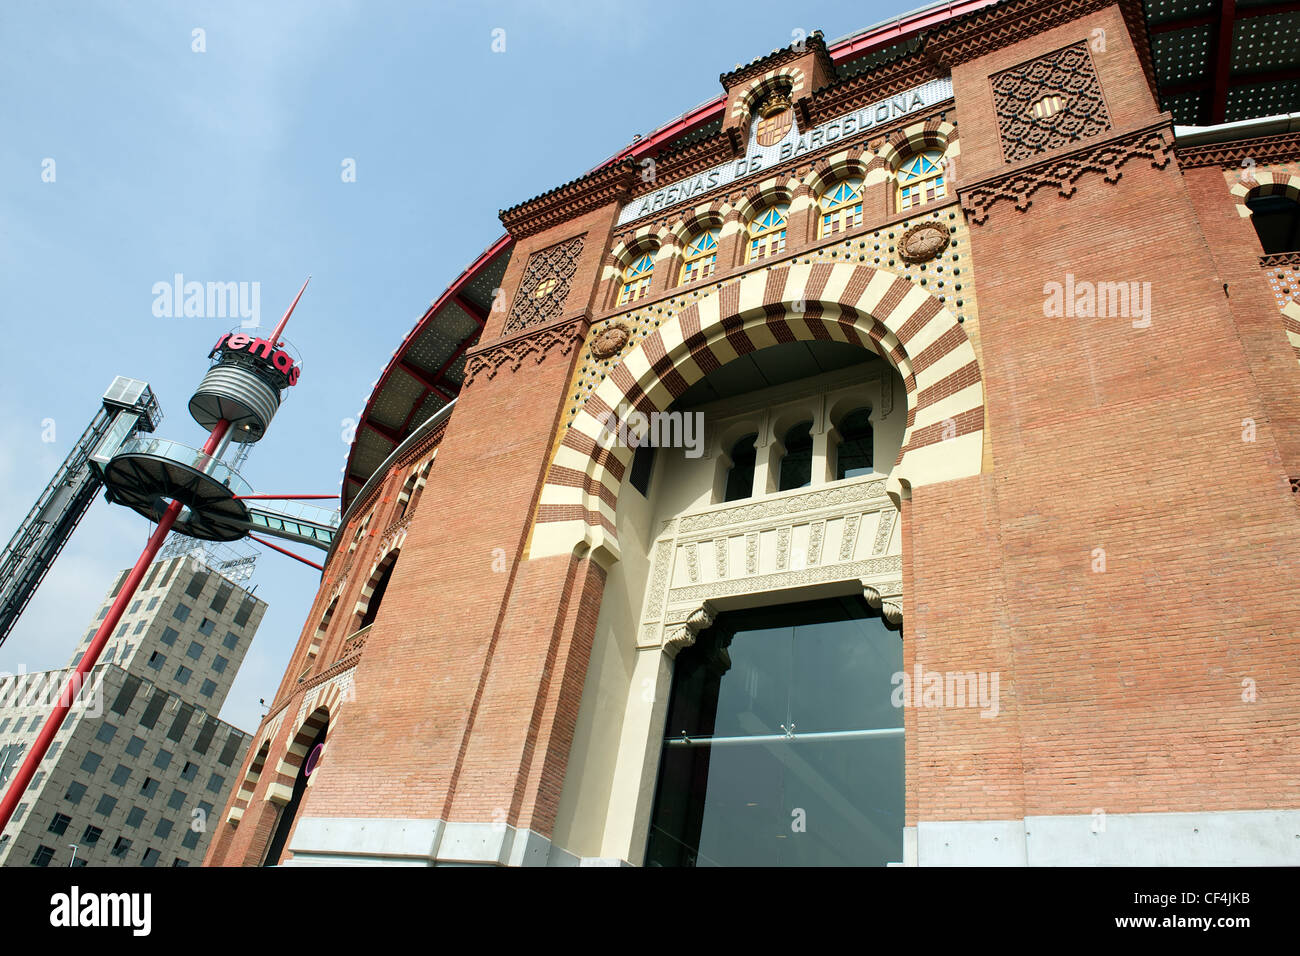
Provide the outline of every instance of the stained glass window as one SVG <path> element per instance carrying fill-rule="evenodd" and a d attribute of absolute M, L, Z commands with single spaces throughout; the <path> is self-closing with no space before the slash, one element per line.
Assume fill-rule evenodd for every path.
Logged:
<path fill-rule="evenodd" d="M 753 221 L 750 226 L 751 240 L 748 249 L 748 261 L 753 262 L 781 253 L 785 247 L 789 208 L 788 204 L 780 204 L 768 208 Z"/>
<path fill-rule="evenodd" d="M 715 228 L 697 235 L 686 247 L 681 282 L 685 284 L 710 276 L 716 271 L 717 250 L 720 230 Z"/>
<path fill-rule="evenodd" d="M 624 282 L 619 302 L 620 305 L 629 303 L 645 297 L 648 293 L 649 287 L 654 266 L 654 259 L 652 254 L 647 252 L 638 257 L 624 272 Z"/>
<path fill-rule="evenodd" d="M 859 177 L 843 180 L 829 188 L 821 198 L 822 215 L 821 224 L 821 237 L 828 237 L 862 224 L 863 212 L 863 182 Z"/>
<path fill-rule="evenodd" d="M 935 149 L 912 155 L 905 160 L 898 170 L 897 176 L 899 187 L 899 210 L 903 211 L 944 198 L 946 191 L 942 150 Z"/>

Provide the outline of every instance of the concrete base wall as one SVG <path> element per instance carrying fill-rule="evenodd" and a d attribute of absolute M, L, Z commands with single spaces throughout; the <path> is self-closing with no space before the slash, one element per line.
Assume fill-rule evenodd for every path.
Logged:
<path fill-rule="evenodd" d="M 907 861 L 910 865 L 933 866 L 1272 866 L 1300 864 L 1300 810 L 1260 811 L 1029 816 L 1021 820 L 920 822 L 915 829 L 915 857 Z"/>

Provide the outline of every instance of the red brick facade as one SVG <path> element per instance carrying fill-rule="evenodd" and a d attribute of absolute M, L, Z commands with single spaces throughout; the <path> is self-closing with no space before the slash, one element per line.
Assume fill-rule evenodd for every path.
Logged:
<path fill-rule="evenodd" d="M 842 267 L 857 270 L 837 300 L 849 307 L 875 282 L 901 276 L 868 316 L 847 308 L 833 322 L 896 365 L 908 386 L 908 426 L 928 406 L 978 384 L 983 403 L 951 420 L 910 430 L 900 457 L 959 436 L 982 434 L 973 474 L 901 487 L 905 667 L 1001 673 L 1001 715 L 989 721 L 974 710 L 911 709 L 906 716 L 906 822 L 1004 820 L 1034 816 L 1300 809 L 1292 731 L 1300 719 L 1300 601 L 1289 571 L 1300 565 L 1300 500 L 1288 480 L 1300 476 L 1300 367 L 1260 263 L 1260 244 L 1229 190 L 1239 158 L 1231 150 L 1182 154 L 1152 94 L 1145 36 L 1135 40 L 1132 5 L 1021 0 L 939 27 L 921 51 L 881 68 L 874 93 L 864 75 L 834 83 L 824 45 L 724 75 L 727 101 L 721 132 L 659 157 L 655 184 L 624 160 L 502 214 L 516 244 L 502 283 L 505 306 L 490 316 L 445 429 L 404 455 L 352 511 L 249 763 L 269 739 L 265 768 L 240 770 L 252 792 L 233 796 L 207 858 L 211 865 L 258 865 L 303 755 L 291 746 L 314 711 L 328 710 L 328 747 L 297 816 L 500 823 L 550 837 L 555 823 L 610 559 L 581 530 L 570 553 L 542 553 L 539 528 L 614 526 L 596 502 L 619 506 L 595 467 L 622 481 L 629 456 L 601 452 L 570 425 L 582 404 L 598 408 L 598 390 L 578 395 L 596 328 L 633 310 L 616 304 L 624 253 L 651 237 L 662 252 L 643 308 L 665 306 L 686 331 L 700 308 L 680 286 L 680 227 L 698 201 L 617 226 L 623 202 L 736 155 L 735 94 L 771 68 L 798 67 L 805 78 L 796 112 L 805 127 L 934 77 L 952 76 L 953 99 L 710 194 L 720 225 L 762 202 L 764 187 L 807 196 L 830 155 L 845 149 L 865 174 L 919 143 L 959 144 L 952 191 L 936 208 L 959 219 L 963 274 L 941 290 L 872 246 L 871 237 L 900 234 L 914 214 L 896 212 L 892 180 L 866 178 L 863 225 L 831 241 L 817 238 L 816 207 L 792 215 L 781 259 L 767 262 L 762 303 L 743 301 L 744 233 L 723 231 L 713 283 L 732 350 L 751 351 L 754 322 L 782 338 L 818 337 L 820 302 L 795 315 L 786 286 L 800 265 L 813 270 L 800 295 Z M 1090 55 L 1106 111 L 1106 129 L 1010 161 L 990 78 L 1080 42 Z M 645 409 L 685 389 L 663 335 L 654 330 L 636 340 L 648 372 L 618 354 L 599 371 Z M 1067 282 L 1132 283 L 1149 291 L 1149 314 L 1046 316 L 1047 284 Z M 548 249 L 582 238 L 564 301 L 538 322 L 511 304 Z M 381 557 L 400 552 L 375 623 L 358 640 L 356 607 Z M 914 376 L 960 347 L 976 356 L 926 391 Z M 924 357 L 907 340 L 939 315 L 958 318 Z M 417 508 L 398 519 L 403 485 L 435 452 Z M 1300 143 L 1280 136 L 1260 169 L 1297 169 Z M 547 485 L 584 490 L 593 505 L 545 503 Z M 592 455 L 587 473 L 552 464 L 561 445 Z M 895 325 L 885 320 L 913 287 L 923 292 Z M 827 260 L 845 237 L 862 245 Z M 704 365 L 706 329 L 690 354 Z"/>

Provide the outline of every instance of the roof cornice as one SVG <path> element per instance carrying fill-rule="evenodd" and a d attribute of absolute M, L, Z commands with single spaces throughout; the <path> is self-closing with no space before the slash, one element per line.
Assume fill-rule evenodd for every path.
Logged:
<path fill-rule="evenodd" d="M 799 49 L 794 44 L 775 50 L 768 54 L 754 59 L 748 64 L 719 76 L 720 83 L 728 90 L 753 78 L 807 55 L 811 51 L 829 73 L 834 74 L 834 64 L 821 32 L 816 30 L 802 41 L 803 48 Z"/>
<path fill-rule="evenodd" d="M 580 216 L 597 208 L 627 198 L 637 178 L 638 167 L 635 160 L 628 158 L 621 161 L 598 168 L 578 178 L 501 212 L 500 219 L 510 235 L 518 239 L 541 232 L 555 225 Z"/>

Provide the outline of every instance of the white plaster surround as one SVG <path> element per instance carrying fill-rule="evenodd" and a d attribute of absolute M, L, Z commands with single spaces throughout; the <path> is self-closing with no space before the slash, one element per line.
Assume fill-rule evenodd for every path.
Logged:
<path fill-rule="evenodd" d="M 649 500 L 625 488 L 618 514 L 620 537 L 631 545 L 610 570 L 554 834 L 555 842 L 579 857 L 642 862 L 646 844 L 676 655 L 723 611 L 851 594 L 861 595 L 894 626 L 902 619 L 902 551 L 900 514 L 887 492 L 888 471 L 902 443 L 906 403 L 898 373 L 881 362 L 871 362 L 698 407 L 705 415 L 704 454 L 693 459 L 662 450 L 650 481 Z M 849 410 L 870 407 L 878 472 L 835 481 L 836 425 Z M 774 491 L 782 450 L 780 438 L 794 424 L 811 420 L 813 445 L 812 485 L 782 492 Z M 738 437 L 757 433 L 753 497 L 719 502 L 730 462 L 727 452 Z"/>

